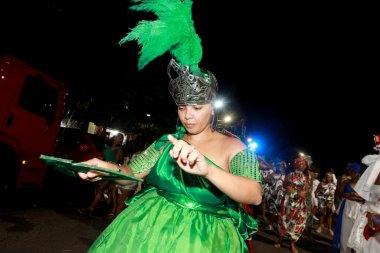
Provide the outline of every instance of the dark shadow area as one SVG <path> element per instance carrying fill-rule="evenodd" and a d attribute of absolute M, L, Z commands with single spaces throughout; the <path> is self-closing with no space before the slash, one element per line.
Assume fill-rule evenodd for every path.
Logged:
<path fill-rule="evenodd" d="M 94 195 L 96 187 L 96 183 L 92 183 L 82 180 L 78 177 L 74 178 L 74 177 L 67 176 L 54 170 L 49 170 L 46 176 L 44 186 L 40 196 L 41 202 L 42 205 L 52 207 L 58 209 L 71 207 L 75 207 L 85 205 L 91 201 Z"/>
<path fill-rule="evenodd" d="M 13 225 L 7 228 L 7 232 L 11 233 L 18 232 L 27 232 L 33 230 L 34 225 L 32 225 L 34 224 L 25 220 L 27 219 L 18 217 L 12 215 L 0 214 L 0 220 L 4 221 Z"/>
<path fill-rule="evenodd" d="M 21 210 L 38 207 L 47 207 L 59 210 L 64 210 L 68 208 L 85 205 L 89 203 L 93 198 L 96 184 L 87 182 L 73 177 L 66 176 L 54 170 L 51 170 L 47 172 L 43 187 L 42 189 L 28 188 L 20 188 L 1 193 L 2 199 L 2 204 L 0 208 L 0 211 L 4 212 Z"/>

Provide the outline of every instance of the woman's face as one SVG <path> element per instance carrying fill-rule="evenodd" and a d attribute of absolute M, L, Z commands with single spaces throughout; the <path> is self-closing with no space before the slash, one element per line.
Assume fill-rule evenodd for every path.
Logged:
<path fill-rule="evenodd" d="M 115 144 L 118 145 L 122 144 L 124 137 L 123 135 L 119 135 L 119 134 L 115 136 Z"/>
<path fill-rule="evenodd" d="M 178 115 L 181 122 L 188 132 L 192 134 L 195 134 L 203 131 L 205 128 L 210 127 L 210 118 L 213 112 L 213 108 L 212 108 L 211 104 L 207 104 L 203 105 L 194 105 L 178 106 L 177 111 L 178 109 Z"/>
<path fill-rule="evenodd" d="M 302 158 L 297 158 L 296 160 L 295 158 L 293 165 L 294 163 L 294 168 L 299 170 L 303 171 L 308 167 L 308 163 L 306 159 Z"/>
<path fill-rule="evenodd" d="M 328 183 L 333 182 L 333 175 L 331 174 L 326 174 L 326 182 L 330 182 Z"/>

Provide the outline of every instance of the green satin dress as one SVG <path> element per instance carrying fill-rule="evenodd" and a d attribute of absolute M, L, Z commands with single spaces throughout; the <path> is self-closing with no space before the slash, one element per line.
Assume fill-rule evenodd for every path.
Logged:
<path fill-rule="evenodd" d="M 128 203 L 128 207 L 103 231 L 90 248 L 88 252 L 115 253 L 166 253 L 175 252 L 182 253 L 229 252 L 233 253 L 248 252 L 248 248 L 244 240 L 248 239 L 250 235 L 257 231 L 257 222 L 245 212 L 241 206 L 230 199 L 205 178 L 187 173 L 180 169 L 169 154 L 172 144 L 167 142 L 162 154 L 147 178 L 148 185 L 144 191 L 138 194 Z"/>

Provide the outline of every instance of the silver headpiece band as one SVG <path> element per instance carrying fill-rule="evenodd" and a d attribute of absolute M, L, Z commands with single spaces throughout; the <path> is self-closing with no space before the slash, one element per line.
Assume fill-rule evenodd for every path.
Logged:
<path fill-rule="evenodd" d="M 172 58 L 167 68 L 167 72 L 170 79 L 169 87 L 169 91 L 175 101 L 176 105 L 194 105 L 207 104 L 211 102 L 216 99 L 218 84 L 216 79 L 214 75 L 209 71 L 204 69 L 200 69 L 198 73 L 190 73 L 189 66 L 184 66 L 182 67 Z M 171 70 L 174 70 L 178 76 L 173 79 L 171 75 Z"/>

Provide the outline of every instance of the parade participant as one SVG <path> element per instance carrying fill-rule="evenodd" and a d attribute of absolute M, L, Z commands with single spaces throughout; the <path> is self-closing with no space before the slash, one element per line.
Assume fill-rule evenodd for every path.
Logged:
<path fill-rule="evenodd" d="M 268 203 L 270 216 L 268 229 L 270 230 L 274 230 L 274 223 L 277 223 L 278 217 L 278 213 L 279 215 L 278 209 L 281 203 L 284 193 L 284 189 L 283 185 L 285 178 L 287 165 L 285 161 L 281 161 L 276 163 L 275 167 L 275 171 L 270 177 L 270 195 Z"/>
<path fill-rule="evenodd" d="M 318 204 L 318 200 L 315 193 L 320 183 L 318 179 L 319 174 L 320 172 L 320 168 L 314 164 L 312 164 L 308 169 L 308 176 L 309 180 L 308 181 L 309 189 L 306 200 L 306 204 L 310 213 L 307 220 L 305 229 L 308 240 L 314 240 L 312 233 L 315 217 L 316 219 L 315 215 L 317 211 Z"/>
<path fill-rule="evenodd" d="M 348 247 L 354 249 L 356 253 L 361 253 L 380 252 L 380 155 L 367 155 L 362 159 L 362 163 L 368 166 L 364 173 L 360 178 L 355 186 L 355 190 L 359 196 L 365 199 L 365 203 L 361 206 L 360 214 L 354 223 L 348 242 Z M 380 144 L 379 147 L 375 147 L 376 151 L 380 151 Z"/>
<path fill-rule="evenodd" d="M 313 185 L 308 185 L 308 180 L 307 169 L 311 164 L 311 158 L 305 155 L 297 158 L 293 161 L 294 170 L 287 175 L 284 182 L 284 188 L 286 189 L 279 208 L 278 229 L 279 235 L 277 243 L 273 246 L 280 248 L 284 239 L 290 240 L 291 249 L 293 253 L 298 253 L 298 248 L 296 247 L 296 243 L 302 234 L 306 226 L 306 224 L 310 211 L 307 205 L 307 198 L 309 195 Z"/>
<path fill-rule="evenodd" d="M 340 205 L 337 219 L 334 230 L 333 242 L 333 246 L 334 252 L 347 253 L 352 251 L 348 244 L 348 239 L 350 235 L 355 220 L 359 217 L 360 213 L 361 206 L 364 200 L 355 190 L 356 183 L 360 177 L 361 167 L 358 163 L 354 162 L 347 164 L 347 171 L 350 179 L 343 182 L 337 190 L 339 195 L 342 197 L 342 201 Z"/>
<path fill-rule="evenodd" d="M 109 216 L 113 217 L 117 207 L 116 199 L 117 200 L 116 192 L 116 188 L 112 187 L 114 184 L 110 181 L 100 181 L 98 183 L 96 193 L 93 200 L 89 206 L 85 208 L 78 209 L 78 212 L 83 215 L 91 216 L 96 207 L 98 206 L 103 196 L 107 194 L 107 201 L 108 203 L 112 202 L 112 209 Z M 122 144 L 124 139 L 124 135 L 122 133 L 119 133 L 108 140 L 108 143 L 104 144 L 103 150 L 104 160 L 110 162 L 116 163 L 120 163 L 122 159 L 123 155 L 122 148 Z"/>
<path fill-rule="evenodd" d="M 317 233 L 321 233 L 322 228 L 325 224 L 327 218 L 328 232 L 332 237 L 334 235 L 333 231 L 332 220 L 334 211 L 334 198 L 336 189 L 336 185 L 334 181 L 333 173 L 327 171 L 324 178 L 317 187 L 316 191 L 316 195 L 318 199 L 318 209 L 320 214 L 319 221 L 319 225 L 316 230 Z"/>
<path fill-rule="evenodd" d="M 195 32 L 191 15 L 192 2 L 188 0 L 163 0 L 159 1 L 133 0 L 141 5 L 131 6 L 134 10 L 155 12 L 159 19 L 155 21 L 141 21 L 121 42 L 136 40 L 142 46 L 139 61 L 139 69 L 143 68 L 148 62 L 169 49 L 174 58 L 169 62 L 168 71 L 170 80 L 169 90 L 176 103 L 178 116 L 181 123 L 176 133 L 162 136 L 128 164 L 119 166 L 96 159 L 85 161 L 84 164 L 122 172 L 140 178 L 146 178 L 147 187 L 128 202 L 128 207 L 108 226 L 91 246 L 88 252 L 249 252 L 245 242 L 258 228 L 257 222 L 243 210 L 242 204 L 260 205 L 262 199 L 260 175 L 256 155 L 240 139 L 227 136 L 214 130 L 216 119 L 213 104 L 215 100 L 218 86 L 215 76 L 209 71 L 198 67 L 202 54 L 199 38 Z M 103 175 L 94 171 L 79 174 L 81 178 L 87 180 L 96 180 Z M 126 185 L 129 181 L 117 181 Z"/>
<path fill-rule="evenodd" d="M 270 198 L 271 196 L 271 177 L 275 171 L 276 168 L 273 165 L 273 164 L 266 161 L 262 157 L 258 156 L 259 164 L 259 169 L 261 176 L 262 180 L 262 184 L 263 198 L 261 205 L 261 212 L 263 223 L 269 226 L 270 222 L 267 216 Z"/>

